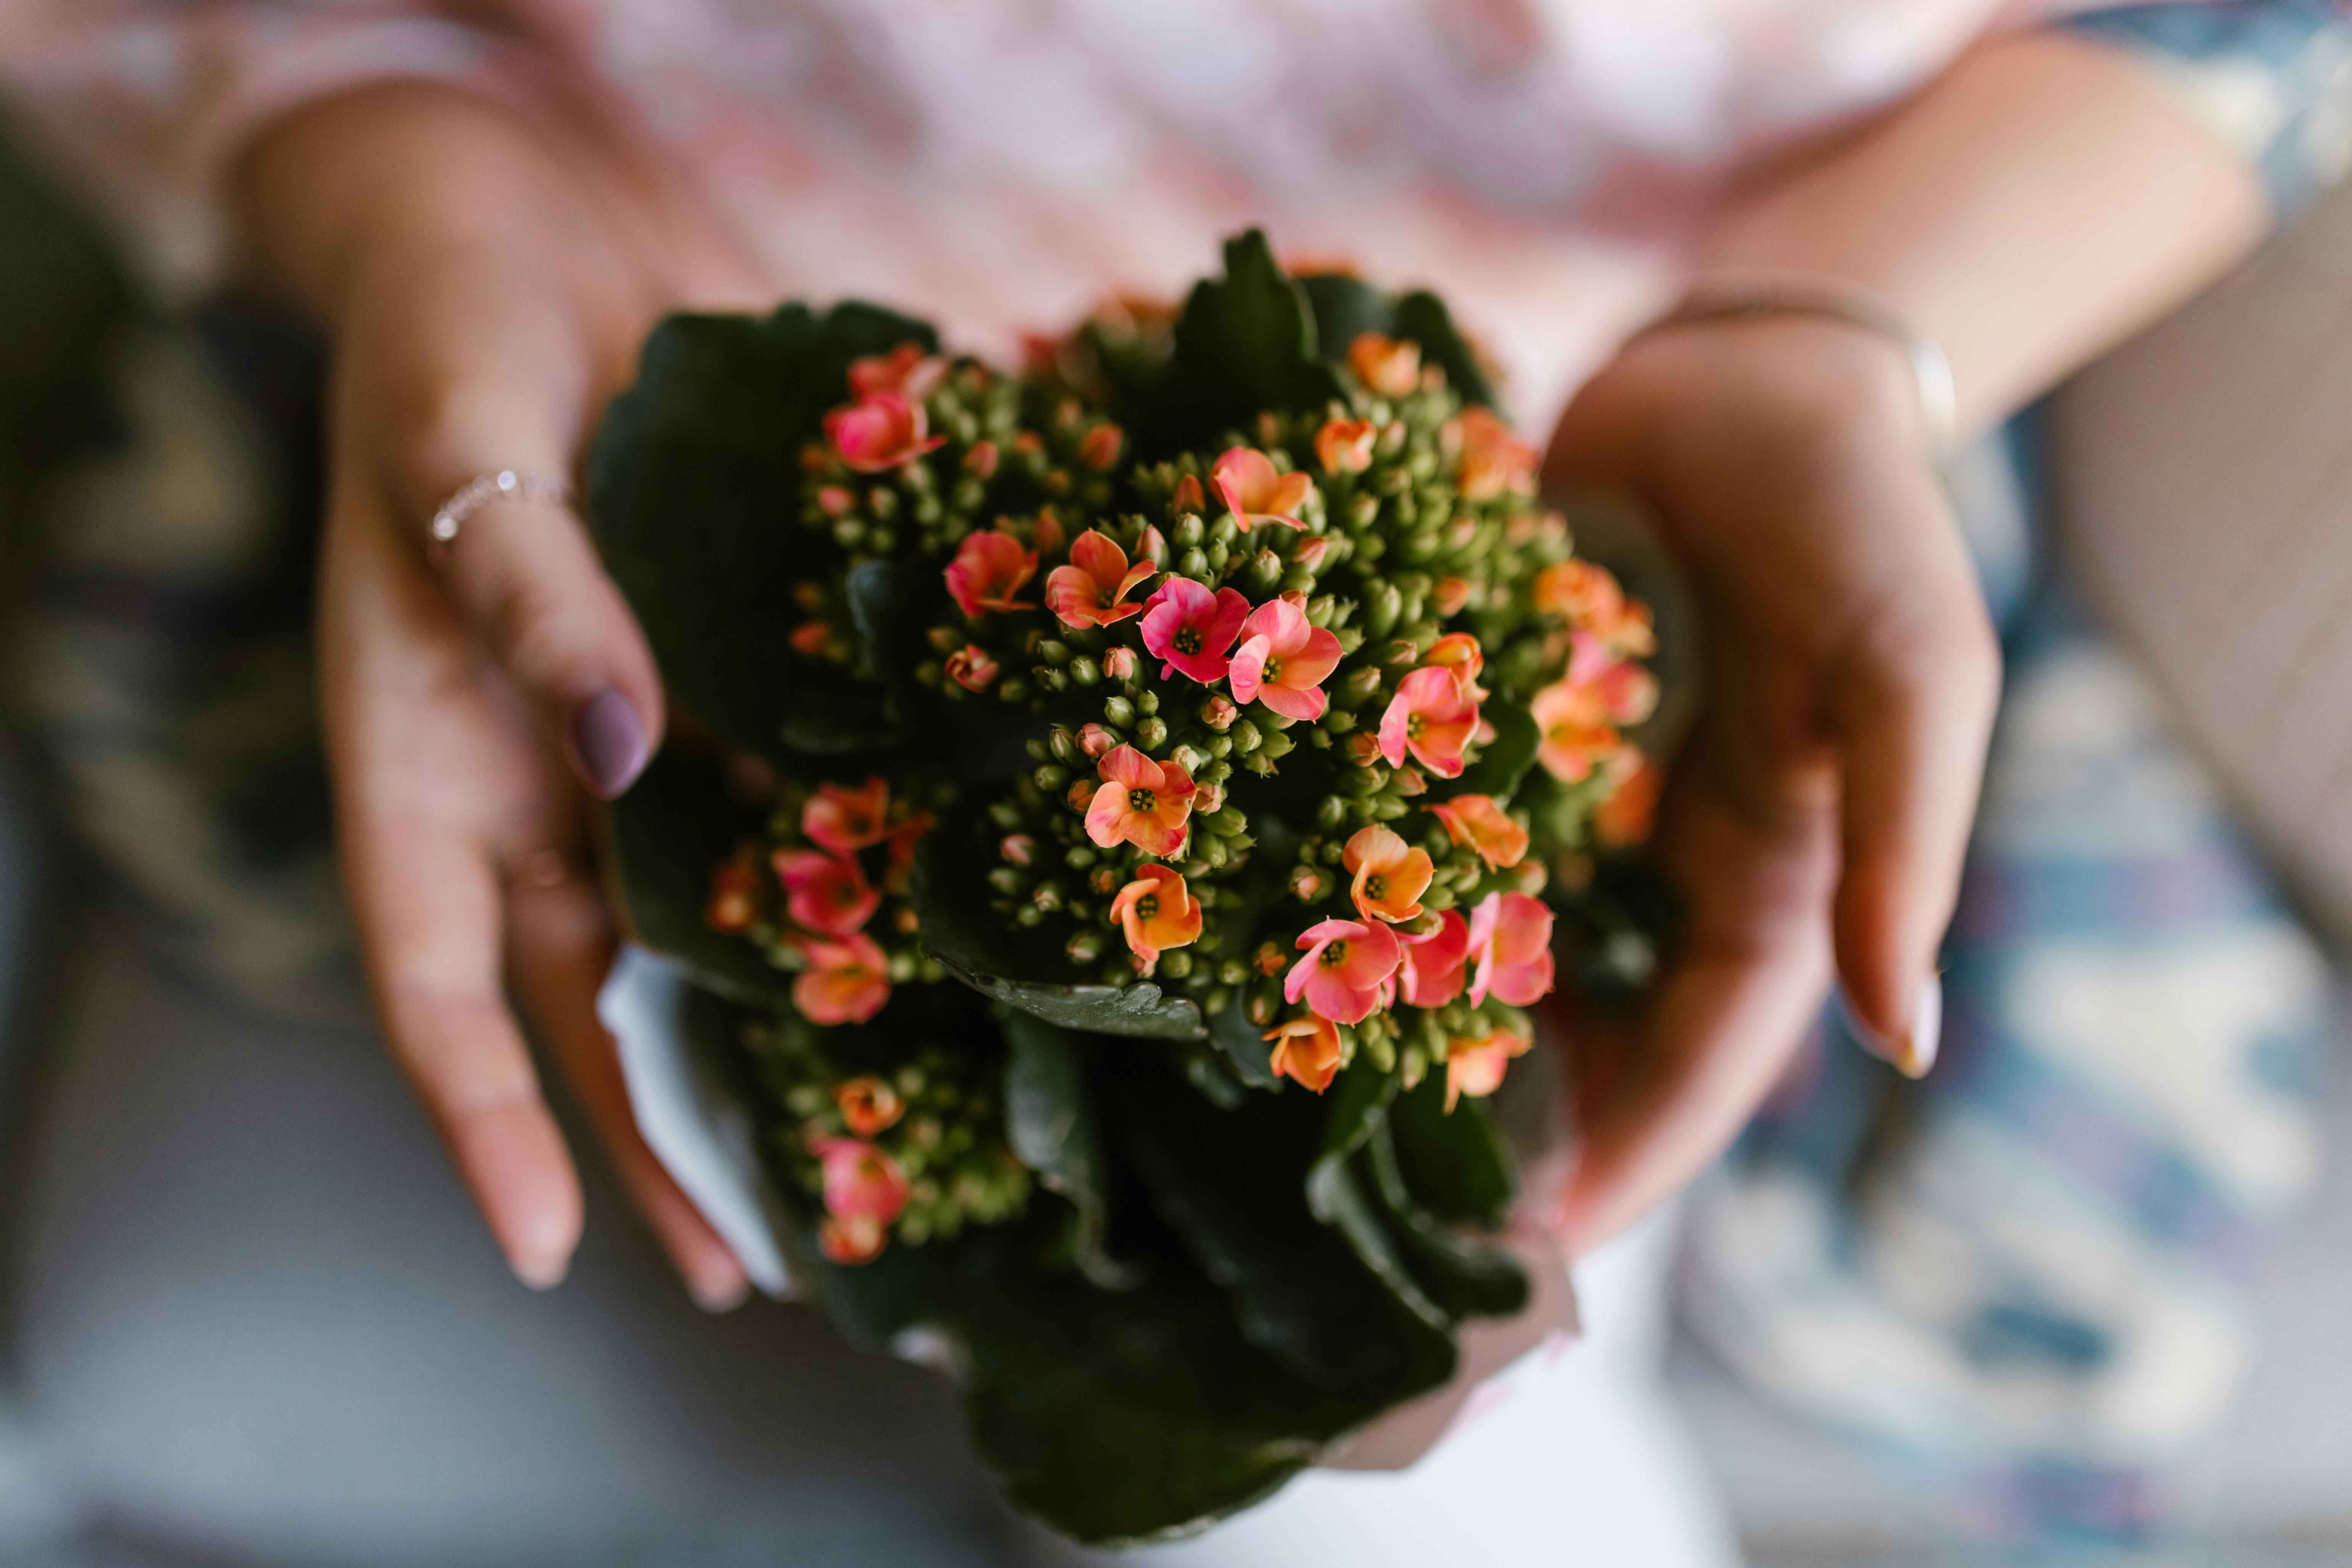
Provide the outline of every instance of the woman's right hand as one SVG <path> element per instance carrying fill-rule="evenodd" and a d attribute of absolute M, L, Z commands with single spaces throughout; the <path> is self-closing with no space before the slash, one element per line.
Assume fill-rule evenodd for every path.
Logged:
<path fill-rule="evenodd" d="M 658 1163 L 635 1128 L 613 1043 L 593 1010 L 617 938 L 588 857 L 588 799 L 625 791 L 661 740 L 663 689 L 645 639 L 571 507 L 543 500 L 494 500 L 428 556 L 427 529 L 436 509 L 474 476 L 509 468 L 568 479 L 602 402 L 628 377 L 638 343 L 658 313 L 681 302 L 747 304 L 758 281 L 709 226 L 680 219 L 642 172 L 594 162 L 594 138 L 565 137 L 561 150 L 483 102 L 443 87 L 409 83 L 366 89 L 299 110 L 266 131 L 240 165 L 238 190 L 245 231 L 262 266 L 324 322 L 331 340 L 327 510 L 317 617 L 324 726 L 346 891 L 384 1035 L 518 1277 L 542 1289 L 562 1278 L 582 1232 L 582 1188 L 509 1000 L 512 993 L 698 1302 L 719 1310 L 746 1295 L 743 1269 Z"/>

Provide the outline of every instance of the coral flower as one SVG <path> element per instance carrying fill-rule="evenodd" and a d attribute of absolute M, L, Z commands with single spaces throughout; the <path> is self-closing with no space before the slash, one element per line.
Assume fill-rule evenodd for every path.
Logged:
<path fill-rule="evenodd" d="M 1104 657 L 1102 663 L 1103 673 L 1109 679 L 1123 681 L 1132 679 L 1138 671 L 1139 660 L 1133 649 L 1126 647 L 1118 647 L 1110 649 Z"/>
<path fill-rule="evenodd" d="M 809 965 L 795 980 L 793 990 L 793 1005 L 812 1023 L 826 1026 L 866 1022 L 887 1002 L 890 993 L 886 955 L 870 938 L 859 933 L 839 942 L 811 940 L 799 944 Z"/>
<path fill-rule="evenodd" d="M 1125 551 L 1106 534 L 1091 530 L 1078 537 L 1071 546 L 1070 563 L 1056 567 L 1047 575 L 1045 604 L 1065 625 L 1073 627 L 1108 626 L 1142 612 L 1143 605 L 1123 601 L 1133 588 L 1159 570 L 1147 558 L 1130 567 Z"/>
<path fill-rule="evenodd" d="M 1284 599 L 1274 599 L 1252 610 L 1240 628 L 1243 640 L 1228 668 L 1234 699 L 1244 705 L 1255 699 L 1276 712 L 1296 720 L 1312 721 L 1321 718 L 1328 705 L 1328 696 L 1320 688 L 1341 658 L 1341 647 L 1335 633 L 1312 626 L 1300 607 Z"/>
<path fill-rule="evenodd" d="M 929 437 L 924 407 L 896 392 L 877 392 L 828 413 L 824 421 L 825 435 L 846 466 L 859 472 L 878 473 L 901 466 L 940 446 L 944 437 Z"/>
<path fill-rule="evenodd" d="M 1305 526 L 1294 514 L 1313 491 L 1313 479 L 1304 472 L 1279 473 L 1266 455 L 1254 448 L 1235 447 L 1225 450 L 1213 465 L 1211 478 L 1241 531 L 1246 533 L 1257 523 L 1277 523 L 1296 529 Z"/>
<path fill-rule="evenodd" d="M 968 645 L 948 656 L 943 666 L 945 673 L 965 689 L 982 692 L 1001 674 L 1001 666 L 991 655 L 976 645 Z"/>
<path fill-rule="evenodd" d="M 788 640 L 795 651 L 811 658 L 822 657 L 833 643 L 835 635 L 832 626 L 824 620 L 809 620 L 797 626 L 789 634 Z"/>
<path fill-rule="evenodd" d="M 1395 924 L 1416 920 L 1423 910 L 1419 900 L 1433 877 L 1433 864 L 1425 850 L 1410 847 L 1393 830 L 1380 823 L 1361 828 L 1348 840 L 1343 852 L 1343 866 L 1354 876 L 1350 893 L 1356 908 L 1364 918 Z"/>
<path fill-rule="evenodd" d="M 1533 447 L 1517 437 L 1503 420 L 1486 408 L 1473 407 L 1464 411 L 1458 422 L 1461 447 L 1455 473 L 1456 487 L 1465 500 L 1486 500 L 1511 489 L 1523 493 L 1531 490 L 1538 455 Z"/>
<path fill-rule="evenodd" d="M 1292 967 L 1285 982 L 1285 998 L 1295 1005 L 1303 998 L 1315 1013 L 1336 1023 L 1356 1024 L 1381 1005 L 1381 991 L 1388 989 L 1402 959 L 1402 944 L 1388 926 L 1378 922 L 1325 920 L 1302 933 L 1296 944 L 1308 951 Z"/>
<path fill-rule="evenodd" d="M 905 1112 L 905 1102 L 894 1087 L 886 1079 L 873 1074 L 863 1074 L 836 1085 L 833 1097 L 853 1135 L 867 1140 L 898 1121 Z"/>
<path fill-rule="evenodd" d="M 1490 894 L 1473 910 L 1469 923 L 1469 950 L 1476 963 L 1469 993 L 1473 1005 L 1483 1004 L 1490 994 L 1513 1006 L 1529 1006 L 1553 988 L 1554 968 L 1550 943 L 1553 914 L 1540 900 L 1522 892 Z"/>
<path fill-rule="evenodd" d="M 918 810 L 908 815 L 889 831 L 885 840 L 887 859 L 884 885 L 887 891 L 904 892 L 913 866 L 917 847 L 934 824 L 929 811 Z"/>
<path fill-rule="evenodd" d="M 1509 1061 L 1524 1054 L 1532 1047 L 1532 1039 L 1498 1031 L 1484 1039 L 1453 1038 L 1448 1043 L 1446 1091 L 1444 1108 L 1450 1113 L 1463 1093 L 1479 1099 L 1495 1092 L 1503 1080 Z"/>
<path fill-rule="evenodd" d="M 1539 690 L 1530 703 L 1530 714 L 1538 729 L 1538 760 L 1549 773 L 1566 783 L 1578 783 L 1590 776 L 1594 767 L 1611 758 L 1622 743 L 1616 728 L 1609 720 L 1604 701 L 1597 685 L 1561 679 Z"/>
<path fill-rule="evenodd" d="M 1654 825 L 1664 780 L 1663 771 L 1637 747 L 1626 745 L 1612 760 L 1611 772 L 1618 776 L 1614 787 L 1595 810 L 1593 822 L 1596 837 L 1604 845 L 1622 847 L 1647 838 Z"/>
<path fill-rule="evenodd" d="M 818 1232 L 819 1251 L 827 1261 L 841 1266 L 856 1266 L 869 1262 L 887 1247 L 887 1232 L 884 1225 L 866 1216 L 840 1217 L 829 1215 L 820 1222 Z"/>
<path fill-rule="evenodd" d="M 1463 771 L 1463 750 L 1478 728 L 1478 700 L 1464 693 L 1451 669 L 1429 666 L 1406 674 L 1383 715 L 1378 735 L 1380 752 L 1392 767 L 1402 765 L 1408 750 L 1423 768 L 1442 778 L 1457 778 Z"/>
<path fill-rule="evenodd" d="M 1171 506 L 1172 510 L 1180 515 L 1190 513 L 1197 514 L 1204 510 L 1206 505 L 1204 494 L 1198 476 L 1185 473 L 1178 481 L 1171 494 Z"/>
<path fill-rule="evenodd" d="M 1136 879 L 1126 885 L 1114 899 L 1109 913 L 1121 928 L 1140 972 L 1148 975 L 1163 950 L 1192 944 L 1203 927 L 1202 911 L 1181 876 L 1166 866 L 1148 863 L 1138 868 Z"/>
<path fill-rule="evenodd" d="M 1529 834 L 1505 812 L 1489 795 L 1465 794 L 1444 803 L 1432 804 L 1425 808 L 1439 818 L 1453 843 L 1471 847 L 1491 868 L 1504 869 L 1519 864 L 1529 847 Z"/>
<path fill-rule="evenodd" d="M 871 776 L 856 790 L 824 783 L 803 809 L 801 826 L 804 835 L 819 846 L 846 855 L 881 841 L 887 833 L 888 792 L 887 781 L 878 776 Z"/>
<path fill-rule="evenodd" d="M 1140 634 L 1147 651 L 1163 660 L 1162 679 L 1178 670 L 1205 685 L 1225 677 L 1231 662 L 1226 656 L 1251 611 L 1246 600 L 1236 589 L 1221 588 L 1213 595 L 1208 588 L 1188 578 L 1171 577 L 1145 602 Z"/>
<path fill-rule="evenodd" d="M 1464 631 L 1440 637 L 1422 660 L 1427 666 L 1446 668 L 1454 673 L 1457 684 L 1466 698 L 1474 701 L 1482 700 L 1486 694 L 1477 684 L 1484 664 L 1483 651 L 1475 636 Z"/>
<path fill-rule="evenodd" d="M 1436 928 L 1419 937 L 1405 937 L 1400 976 L 1402 997 L 1411 1006 L 1437 1008 L 1455 999 L 1464 989 L 1469 948 L 1469 926 L 1459 911 L 1447 910 L 1441 914 Z"/>
<path fill-rule="evenodd" d="M 706 925 L 716 931 L 731 934 L 745 931 L 764 913 L 766 896 L 754 859 L 740 853 L 714 868 L 704 915 Z"/>
<path fill-rule="evenodd" d="M 811 1149 L 821 1163 L 824 1204 L 827 1212 L 841 1218 L 866 1218 L 886 1226 L 895 1220 L 906 1206 L 910 1184 L 902 1166 L 887 1152 L 862 1140 L 829 1138 L 814 1141 Z"/>
<path fill-rule="evenodd" d="M 1329 1020 L 1311 1014 L 1291 1018 L 1262 1037 L 1274 1044 L 1268 1066 L 1276 1076 L 1290 1078 L 1319 1094 L 1328 1089 L 1341 1064 L 1341 1043 L 1337 1028 Z"/>
<path fill-rule="evenodd" d="M 1118 426 L 1108 423 L 1093 427 L 1081 440 L 1078 450 L 1079 459 L 1088 467 L 1100 471 L 1107 471 L 1115 466 L 1124 447 L 1124 433 Z"/>
<path fill-rule="evenodd" d="M 1412 392 L 1419 383 L 1421 350 L 1412 341 L 1400 342 L 1369 331 L 1358 335 L 1349 345 L 1348 355 L 1350 370 L 1366 388 L 1386 398 L 1402 397 Z"/>
<path fill-rule="evenodd" d="M 861 930 L 878 907 L 880 894 L 870 887 L 856 858 L 807 849 L 778 849 L 773 856 L 774 870 L 786 891 L 788 914 L 801 928 L 827 936 L 847 937 Z"/>
<path fill-rule="evenodd" d="M 892 392 L 919 404 L 944 379 L 949 364 L 943 357 L 927 354 L 918 343 L 903 342 L 887 354 L 866 356 L 851 361 L 846 376 L 853 396 L 861 399 L 878 394 Z"/>
<path fill-rule="evenodd" d="M 1655 651 L 1654 627 L 1649 606 L 1626 598 L 1617 579 L 1604 568 L 1580 559 L 1570 559 L 1545 567 L 1537 576 L 1532 592 L 1536 609 L 1561 616 L 1580 630 L 1590 631 L 1621 655 L 1646 656 Z"/>
<path fill-rule="evenodd" d="M 1034 574 L 1038 563 L 1037 554 L 1010 534 L 1000 530 L 969 533 L 943 574 L 947 587 L 964 615 L 971 619 L 991 611 L 1012 611 L 1034 607 L 1034 602 L 1020 602 L 1012 597 Z"/>
<path fill-rule="evenodd" d="M 1187 819 L 1194 803 L 1195 784 L 1186 771 L 1175 763 L 1157 763 L 1132 746 L 1118 745 L 1103 757 L 1097 766 L 1102 783 L 1094 795 L 1085 817 L 1088 835 L 1096 846 L 1107 848 L 1125 841 L 1154 856 L 1167 858 L 1181 851 L 1188 837 Z"/>
<path fill-rule="evenodd" d="M 1370 421 L 1358 419 L 1330 419 L 1319 428 L 1313 441 L 1318 462 L 1327 473 L 1336 474 L 1365 471 L 1371 464 L 1376 428 Z"/>

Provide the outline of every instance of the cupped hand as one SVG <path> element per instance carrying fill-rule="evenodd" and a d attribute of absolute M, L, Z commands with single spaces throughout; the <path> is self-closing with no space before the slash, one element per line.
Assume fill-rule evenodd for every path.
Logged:
<path fill-rule="evenodd" d="M 1570 1057 L 1579 1152 L 1556 1215 L 1573 1253 L 1591 1248 L 1680 1187 L 1719 1153 L 1778 1079 L 1837 980 L 1861 1031 L 1895 1064 L 1916 1076 L 1932 1062 L 1942 1005 L 1933 963 L 1953 907 L 1998 692 L 1999 653 L 1956 522 L 1927 456 L 1910 373 L 1898 347 L 1862 329 L 1832 320 L 1787 317 L 1677 325 L 1638 337 L 1578 395 L 1557 429 L 1545 468 L 1548 484 L 1629 492 L 1654 518 L 1693 586 L 1706 646 L 1706 706 L 1671 771 L 1654 849 L 1684 900 L 1685 925 L 1644 1012 L 1630 1030 L 1581 1030 Z"/>
<path fill-rule="evenodd" d="M 328 503 L 318 603 L 321 696 L 344 879 L 378 1012 L 389 1042 L 517 1275 L 542 1289 L 563 1277 L 583 1226 L 581 1186 L 509 998 L 520 1005 L 696 1300 L 719 1309 L 746 1294 L 742 1268 L 660 1166 L 635 1128 L 614 1046 L 593 1009 L 617 937 L 589 860 L 587 798 L 625 790 L 661 738 L 663 692 L 646 644 L 572 508 L 551 499 L 493 500 L 443 549 L 426 537 L 435 509 L 475 475 L 510 468 L 568 480 L 597 407 L 626 373 L 646 326 L 696 279 L 629 226 L 628 205 L 488 108 L 438 89 L 401 87 L 330 101 L 270 132 L 247 162 L 243 193 L 257 247 L 324 320 L 331 335 Z"/>

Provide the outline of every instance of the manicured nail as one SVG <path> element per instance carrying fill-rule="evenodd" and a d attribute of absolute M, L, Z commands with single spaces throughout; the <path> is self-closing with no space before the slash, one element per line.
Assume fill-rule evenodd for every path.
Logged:
<path fill-rule="evenodd" d="M 615 798 L 634 782 L 646 762 L 646 732 L 636 712 L 621 692 L 608 688 L 597 693 L 577 710 L 571 723 L 571 738 L 576 763 L 592 788 L 606 799 Z"/>
<path fill-rule="evenodd" d="M 1923 1078 L 1932 1067 L 1938 1054 L 1943 1014 L 1943 993 L 1939 975 L 1931 972 L 1921 990 L 1908 1027 L 1899 1040 L 1889 1041 L 1864 1018 L 1842 985 L 1838 992 L 1839 1005 L 1849 1028 L 1863 1046 L 1912 1079 Z"/>
<path fill-rule="evenodd" d="M 735 1273 L 719 1279 L 689 1281 L 688 1289 L 691 1298 L 701 1310 L 713 1314 L 724 1314 L 741 1307 L 749 1297 L 751 1287 L 749 1280 L 742 1274 Z"/>
<path fill-rule="evenodd" d="M 535 1256 L 509 1256 L 511 1270 L 524 1285 L 536 1291 L 546 1291 L 560 1284 L 568 1272 L 569 1255 L 561 1253 L 544 1253 Z"/>

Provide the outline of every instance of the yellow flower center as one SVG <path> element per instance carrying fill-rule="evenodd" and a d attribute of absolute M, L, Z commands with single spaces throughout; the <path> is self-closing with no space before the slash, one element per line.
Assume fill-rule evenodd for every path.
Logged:
<path fill-rule="evenodd" d="M 1152 789 L 1142 787 L 1134 787 L 1129 790 L 1129 798 L 1130 812 L 1141 815 L 1148 815 L 1153 812 L 1156 806 L 1156 794 Z"/>
<path fill-rule="evenodd" d="M 1268 656 L 1264 664 L 1261 683 L 1270 685 L 1278 684 L 1281 667 L 1281 660 L 1277 658 Z"/>
<path fill-rule="evenodd" d="M 1344 964 L 1347 959 L 1349 944 L 1345 940 L 1335 940 L 1325 947 L 1321 959 L 1322 965 L 1328 967 L 1337 967 Z"/>
<path fill-rule="evenodd" d="M 1379 900 L 1385 898 L 1385 879 L 1380 874 L 1374 873 L 1368 876 L 1365 882 L 1365 891 L 1369 898 L 1374 900 Z"/>
<path fill-rule="evenodd" d="M 1171 639 L 1171 645 L 1175 652 L 1189 656 L 1201 652 L 1204 646 L 1204 638 L 1197 627 L 1186 626 L 1180 628 Z"/>
<path fill-rule="evenodd" d="M 1133 907 L 1134 912 L 1139 921 L 1148 921 L 1155 918 L 1159 910 L 1157 894 L 1147 894 L 1137 900 Z"/>

